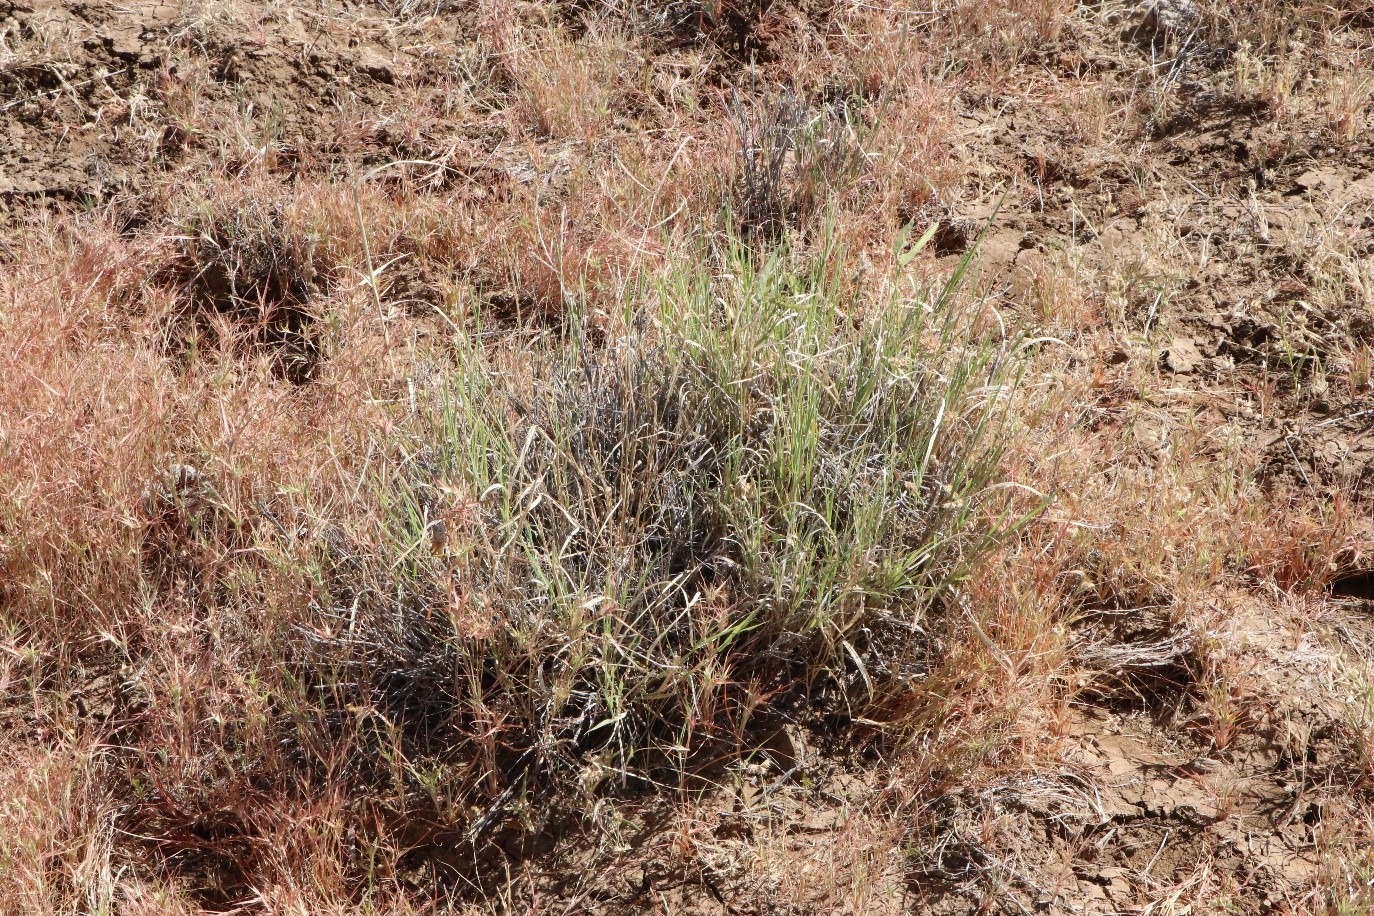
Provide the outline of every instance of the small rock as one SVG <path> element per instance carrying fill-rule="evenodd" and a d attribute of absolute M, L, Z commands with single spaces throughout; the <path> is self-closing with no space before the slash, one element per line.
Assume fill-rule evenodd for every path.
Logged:
<path fill-rule="evenodd" d="M 1193 372 L 1202 365 L 1204 358 L 1197 346 L 1196 342 L 1188 338 L 1175 338 L 1163 355 L 1163 361 L 1165 368 L 1177 374 L 1187 374 Z"/>
<path fill-rule="evenodd" d="M 1123 877 L 1112 878 L 1107 887 L 1108 896 L 1116 903 L 1120 904 L 1130 900 L 1134 897 L 1134 892 L 1132 886 L 1128 880 Z"/>
<path fill-rule="evenodd" d="M 1016 230 L 1008 229 L 995 232 L 983 239 L 978 245 L 978 263 L 991 273 L 995 274 L 1011 269 L 1023 247 L 1024 234 Z"/>
<path fill-rule="evenodd" d="M 395 77 L 390 64 L 380 53 L 368 48 L 364 48 L 359 50 L 356 62 L 356 69 L 373 80 L 389 85 L 395 83 Z"/>
<path fill-rule="evenodd" d="M 1200 19 L 1199 11 L 1193 0 L 1148 0 L 1139 5 L 1139 12 L 1134 32 L 1139 37 L 1149 39 L 1161 38 L 1188 31 L 1197 25 Z"/>
<path fill-rule="evenodd" d="M 111 54 L 125 61 L 137 61 L 144 53 L 144 44 L 138 34 L 129 32 L 117 32 L 104 38 L 105 46 Z"/>
<path fill-rule="evenodd" d="M 1330 168 L 1318 168 L 1305 171 L 1295 181 L 1295 185 L 1299 192 L 1309 195 L 1332 191 L 1338 189 L 1342 183 L 1340 175 Z"/>
<path fill-rule="evenodd" d="M 1179 769 L 1186 773 L 1194 775 L 1204 775 L 1213 773 L 1220 768 L 1221 762 L 1213 758 L 1204 756 L 1198 756 L 1180 765 Z"/>

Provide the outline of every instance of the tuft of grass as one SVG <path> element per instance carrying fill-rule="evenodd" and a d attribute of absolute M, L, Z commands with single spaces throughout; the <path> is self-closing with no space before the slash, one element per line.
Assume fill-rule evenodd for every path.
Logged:
<path fill-rule="evenodd" d="M 814 111 L 792 92 L 748 105 L 736 98 L 732 116 L 738 145 L 733 200 L 739 230 L 746 235 L 774 239 L 789 228 L 803 230 L 814 224 L 824 204 L 837 196 L 835 192 L 856 175 L 865 160 L 858 140 L 859 126 L 845 104 L 827 105 Z"/>
<path fill-rule="evenodd" d="M 509 352 L 468 345 L 434 397 L 432 432 L 403 475 L 387 482 L 393 556 L 367 576 L 334 549 L 337 577 L 310 648 L 316 674 L 341 702 L 362 703 L 407 735 L 413 753 L 469 764 L 469 780 L 487 792 L 488 808 L 467 826 L 472 837 L 498 822 L 517 798 L 536 799 L 676 780 L 746 746 L 754 725 L 782 713 L 859 717 L 917 679 L 928 643 L 927 618 L 978 560 L 1018 522 L 995 509 L 1003 409 L 1017 373 L 1013 342 L 986 332 L 977 307 L 951 286 L 925 292 L 891 285 L 872 307 L 851 313 L 840 300 L 830 257 L 806 264 L 784 247 L 759 254 L 735 239 L 682 251 L 673 270 L 651 290 L 657 321 L 627 322 L 634 329 L 613 345 L 593 350 L 576 330 L 532 352 Z M 386 584 L 361 590 L 362 578 Z"/>
<path fill-rule="evenodd" d="M 180 337 L 182 346 L 193 346 L 196 335 L 232 349 L 248 348 L 252 353 L 268 355 L 275 374 L 297 385 L 311 381 L 317 373 L 321 354 L 315 323 L 317 319 L 312 302 L 323 277 L 316 274 L 315 241 L 293 230 L 288 215 L 276 204 L 255 199 L 231 199 L 211 202 L 189 219 L 186 233 L 178 239 L 178 252 L 165 274 L 184 289 L 183 328 L 172 328 L 172 337 Z"/>

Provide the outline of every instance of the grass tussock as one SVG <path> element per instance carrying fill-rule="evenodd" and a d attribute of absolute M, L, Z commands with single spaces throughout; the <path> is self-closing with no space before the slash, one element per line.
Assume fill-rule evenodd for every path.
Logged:
<path fill-rule="evenodd" d="M 735 244 L 688 258 L 715 268 L 674 274 L 656 289 L 660 319 L 598 352 L 571 338 L 529 354 L 468 350 L 454 378 L 436 380 L 434 427 L 389 497 L 396 558 L 385 562 L 390 594 L 362 595 L 355 584 L 334 596 L 314 645 L 316 664 L 341 666 L 379 712 L 453 755 L 498 725 L 503 732 L 500 789 L 577 778 L 623 786 L 701 765 L 703 755 L 745 746 L 752 720 L 822 700 L 843 717 L 870 715 L 910 688 L 928 639 L 926 615 L 1000 535 L 989 488 L 997 479 L 999 416 L 1015 371 L 1009 342 L 994 339 L 953 293 L 890 292 L 870 313 L 846 317 L 822 268 L 801 273 L 782 252 L 756 258 Z M 436 614 L 431 594 L 449 603 Z"/>
<path fill-rule="evenodd" d="M 314 241 L 294 232 L 281 206 L 246 196 L 242 200 L 216 201 L 189 218 L 184 236 L 177 240 L 177 253 L 165 270 L 169 282 L 179 287 L 184 306 L 167 333 L 181 350 L 197 347 L 239 349 L 270 358 L 275 374 L 300 386 L 315 377 L 321 355 L 315 325 L 314 298 L 325 277 L 317 275 Z"/>

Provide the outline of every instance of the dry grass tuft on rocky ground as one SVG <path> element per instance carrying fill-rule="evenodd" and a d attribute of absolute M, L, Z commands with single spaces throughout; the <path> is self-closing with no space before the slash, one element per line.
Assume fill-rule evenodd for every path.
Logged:
<path fill-rule="evenodd" d="M 504 913 L 1363 914 L 1374 910 L 1374 10 L 1365 0 L 900 0 L 429 0 L 173 0 L 127 4 L 0 1 L 0 623 L 0 913 Z"/>

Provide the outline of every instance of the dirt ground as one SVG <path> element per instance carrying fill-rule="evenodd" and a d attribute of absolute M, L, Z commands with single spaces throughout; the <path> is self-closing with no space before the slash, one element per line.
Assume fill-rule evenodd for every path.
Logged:
<path fill-rule="evenodd" d="M 974 282 L 1014 325 L 1041 340 L 1027 379 L 1027 445 L 1013 456 L 1025 484 L 1060 495 L 1041 523 L 1068 539 L 1096 532 L 1099 569 L 1075 563 L 1079 581 L 1054 580 L 1067 612 L 1055 623 L 1074 654 L 1032 739 L 1038 764 L 993 767 L 960 784 L 934 779 L 918 739 L 890 748 L 875 734 L 838 745 L 796 724 L 691 800 L 636 799 L 588 812 L 596 827 L 509 841 L 520 877 L 486 893 L 485 908 L 568 913 L 1357 913 L 1369 906 L 1369 761 L 1359 758 L 1374 732 L 1370 700 L 1374 364 L 1374 11 L 1348 2 L 1326 16 L 1323 35 L 1295 30 L 1265 55 L 1191 5 L 1101 1 L 1010 5 L 1034 40 L 996 20 L 1020 45 L 992 61 L 950 50 L 930 83 L 945 94 L 926 138 L 944 151 L 932 187 L 898 215 L 943 226 L 922 268 L 939 276 L 975 247 Z M 710 136 L 734 84 L 785 79 L 788 54 L 810 42 L 844 43 L 807 3 L 748 6 L 633 47 L 660 68 L 619 96 L 591 129 L 576 118 L 447 96 L 454 70 L 482 71 L 473 42 L 498 43 L 492 8 L 459 2 L 62 2 L 0 0 L 0 263 L 18 264 L 33 237 L 67 220 L 100 219 L 131 245 L 178 236 L 185 188 L 208 181 L 249 190 L 363 183 L 448 203 L 457 253 L 413 255 L 388 274 L 381 293 L 438 336 L 445 325 L 426 310 L 524 236 L 457 225 L 525 194 L 584 196 L 652 119 L 637 112 L 691 98 L 698 139 Z M 449 839 L 413 827 L 403 883 L 417 892 L 445 881 Z M 1215 540 L 1251 544 L 1242 569 L 1192 535 L 1223 515 Z M 1018 657 L 1010 624 L 991 633 L 1005 667 L 1031 666 L 1034 644 Z M 976 18 L 965 5 L 938 3 L 891 17 Z M 595 4 L 567 3 L 564 30 L 576 43 Z M 42 729 L 15 713 L 6 728 L 23 743 L 42 743 Z M 654 138 L 645 160 L 674 166 L 673 138 Z M 487 301 L 530 309 L 539 292 L 494 292 Z M 94 678 L 78 701 L 98 708 L 115 688 Z M 1301 4 L 1257 4 L 1266 16 Z M 1091 448 L 1097 464 L 1067 466 Z M 599 92 L 594 71 L 578 91 Z"/>

